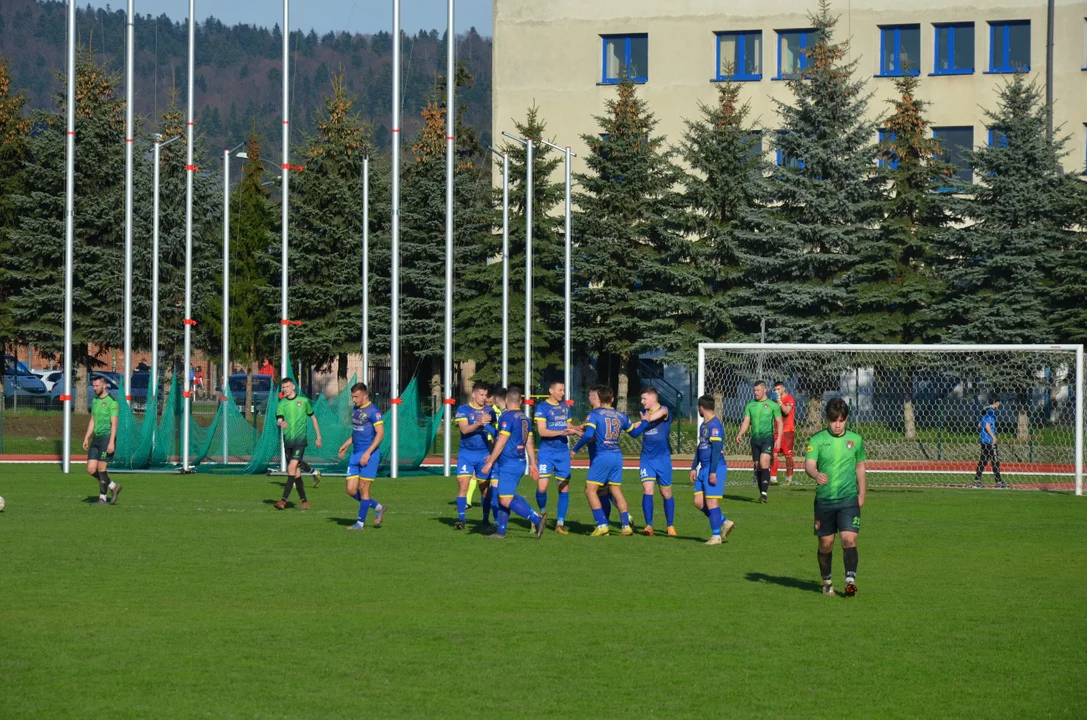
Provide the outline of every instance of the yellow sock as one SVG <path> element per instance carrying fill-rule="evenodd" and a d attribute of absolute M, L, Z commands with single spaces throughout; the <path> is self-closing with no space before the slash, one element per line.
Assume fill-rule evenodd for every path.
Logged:
<path fill-rule="evenodd" d="M 473 477 L 470 481 L 467 496 L 468 504 L 473 505 L 475 504 L 475 497 L 477 493 L 478 489 L 478 483 L 477 479 Z"/>

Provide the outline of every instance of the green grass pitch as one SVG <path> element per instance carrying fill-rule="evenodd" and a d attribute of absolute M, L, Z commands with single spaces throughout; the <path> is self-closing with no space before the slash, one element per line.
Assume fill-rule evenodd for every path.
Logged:
<path fill-rule="evenodd" d="M 7 718 L 168 718 L 491 717 L 529 714 L 540 717 L 1087 717 L 1087 612 L 1086 499 L 1058 493 L 895 489 L 870 491 L 860 543 L 859 596 L 824 598 L 818 590 L 810 490 L 772 488 L 770 505 L 756 505 L 749 473 L 735 472 L 724 507 L 738 527 L 726 546 L 704 547 L 709 523 L 691 507 L 689 482 L 676 486 L 679 537 L 591 538 L 581 476 L 575 480 L 570 537 L 548 532 L 538 543 L 516 519 L 505 543 L 483 540 L 476 507 L 467 533 L 453 531 L 455 482 L 433 476 L 377 481 L 374 495 L 391 506 L 382 528 L 348 533 L 358 506 L 343 494 L 342 479 L 329 477 L 310 496 L 312 511 L 271 509 L 281 490 L 274 478 L 117 474 L 125 486 L 117 507 L 92 505 L 97 487 L 80 469 L 67 478 L 50 466 L 0 467 L 0 493 L 8 502 L 0 518 L 0 716 Z M 624 486 L 640 528 L 640 486 L 629 472 Z M 837 587 L 844 585 L 839 548 L 833 560 Z"/>

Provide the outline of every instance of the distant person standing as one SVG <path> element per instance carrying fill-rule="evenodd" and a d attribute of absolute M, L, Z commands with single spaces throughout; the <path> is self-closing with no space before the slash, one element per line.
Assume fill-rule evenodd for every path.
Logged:
<path fill-rule="evenodd" d="M 784 455 L 786 463 L 786 472 L 787 486 L 792 484 L 794 473 L 794 462 L 793 451 L 795 439 L 795 398 L 787 392 L 784 382 L 779 381 L 774 384 L 774 399 L 780 408 L 783 425 L 782 441 L 780 447 L 775 449 L 770 470 L 770 484 L 777 484 L 778 462 L 779 455 Z"/>
<path fill-rule="evenodd" d="M 1008 489 L 1010 486 L 1002 480 L 998 450 L 998 442 L 996 432 L 996 411 L 1002 403 L 998 400 L 994 400 L 989 406 L 980 419 L 980 430 L 979 434 L 980 450 L 980 455 L 973 484 L 973 488 L 983 488 L 982 475 L 987 465 L 991 464 L 996 483 L 995 487 L 1001 489 Z"/>
<path fill-rule="evenodd" d="M 260 366 L 257 372 L 258 375 L 264 375 L 275 378 L 275 370 L 271 363 L 269 358 L 263 358 Z"/>

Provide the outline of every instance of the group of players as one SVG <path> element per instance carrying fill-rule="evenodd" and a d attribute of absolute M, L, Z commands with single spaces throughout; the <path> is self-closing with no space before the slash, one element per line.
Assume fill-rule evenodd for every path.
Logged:
<path fill-rule="evenodd" d="M 504 540 L 512 513 L 528 520 L 537 539 L 545 533 L 549 484 L 553 479 L 559 487 L 554 532 L 566 536 L 572 457 L 587 447 L 590 466 L 584 491 L 595 522 L 594 537 L 609 535 L 612 505 L 619 510 L 622 536 L 636 533 L 622 488 L 623 462 L 619 441 L 623 432 L 642 440 L 639 474 L 642 485 L 643 535 L 654 536 L 654 498 L 658 487 L 662 497 L 667 536 L 676 536 L 670 437 L 672 417 L 653 387 L 641 393 L 642 409 L 637 423 L 613 407 L 614 395 L 610 387 L 598 385 L 589 389 L 590 412 L 582 425 L 574 424 L 562 381 L 555 381 L 531 420 L 521 408 L 526 399 L 518 386 L 493 391 L 486 383 L 475 384 L 469 403 L 459 406 L 455 416 L 460 434 L 457 462 L 456 530 L 465 529 L 470 496 L 480 490 L 484 523 L 495 522 L 488 538 Z M 805 453 L 805 472 L 816 482 L 815 531 L 824 594 L 833 595 L 831 561 L 835 535 L 841 539 L 846 573 L 846 596 L 856 594 L 857 538 L 866 489 L 864 440 L 846 428 L 849 408 L 842 399 L 827 402 L 827 428 L 811 437 Z M 787 482 L 792 482 L 795 402 L 782 383 L 775 383 L 775 396 L 770 399 L 765 381 L 754 385 L 754 399 L 746 404 L 736 441 L 740 445 L 748 431 L 760 503 L 765 503 L 779 453 L 786 458 Z M 364 530 L 370 510 L 374 510 L 374 527 L 380 526 L 387 507 L 371 497 L 371 486 L 377 478 L 385 424 L 364 383 L 352 386 L 351 436 L 338 448 L 341 460 L 350 451 L 345 490 L 359 505 L 358 519 L 349 530 Z M 726 433 L 711 394 L 698 398 L 700 422 L 697 448 L 690 468 L 694 506 L 708 518 L 711 536 L 706 545 L 721 545 L 737 525 L 724 516 L 721 505 L 728 472 L 724 449 Z M 299 395 L 293 379 L 283 378 L 275 419 L 282 431 L 288 478 L 277 509 L 284 510 L 293 487 L 298 487 L 302 509 L 308 509 L 302 477 L 309 422 L 313 424 L 318 449 L 322 446 L 321 430 L 309 399 Z M 95 379 L 91 419 L 84 442 L 88 455 L 87 471 L 99 481 L 99 503 L 115 504 L 122 487 L 109 478 L 107 467 L 116 445 L 118 406 L 102 380 Z M 517 491 L 526 471 L 536 485 L 536 509 Z M 534 420 L 540 440 L 537 454 L 531 425 Z"/>

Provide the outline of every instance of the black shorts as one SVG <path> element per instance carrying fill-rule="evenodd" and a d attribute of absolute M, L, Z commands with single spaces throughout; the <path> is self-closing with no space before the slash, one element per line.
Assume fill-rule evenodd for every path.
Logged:
<path fill-rule="evenodd" d="M 860 522 L 861 508 L 857 505 L 843 507 L 823 508 L 816 502 L 814 510 L 814 534 L 821 537 L 834 535 L 841 532 L 860 533 Z"/>
<path fill-rule="evenodd" d="M 774 439 L 772 436 L 767 438 L 761 438 L 751 437 L 751 448 L 753 460 L 758 461 L 763 454 L 769 455 L 773 454 Z"/>
<path fill-rule="evenodd" d="M 285 458 L 286 462 L 296 461 L 301 462 L 307 445 L 305 443 L 300 445 L 285 445 L 284 448 Z"/>
<path fill-rule="evenodd" d="M 110 437 L 108 434 L 94 436 L 88 448 L 88 461 L 95 461 L 110 462 L 113 458 L 113 453 L 107 453 Z"/>

